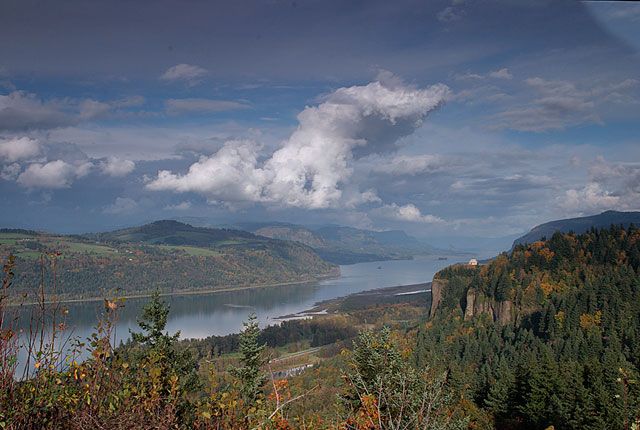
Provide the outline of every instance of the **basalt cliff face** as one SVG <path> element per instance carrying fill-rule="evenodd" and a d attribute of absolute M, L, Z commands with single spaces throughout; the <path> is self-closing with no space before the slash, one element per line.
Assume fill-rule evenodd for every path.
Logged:
<path fill-rule="evenodd" d="M 497 301 L 494 299 L 490 298 L 473 288 L 469 288 L 466 295 L 466 304 L 464 310 L 464 320 L 470 320 L 479 315 L 486 314 L 495 321 L 505 324 L 514 321 L 514 308 L 512 300 Z"/>
<path fill-rule="evenodd" d="M 465 321 L 485 315 L 494 321 L 504 324 L 515 322 L 518 312 L 513 300 L 509 298 L 501 300 L 489 296 L 473 286 L 473 278 L 475 273 L 482 268 L 460 265 L 454 265 L 437 274 L 432 283 L 432 299 L 430 311 L 430 315 L 434 316 L 438 309 L 457 309 L 462 312 Z"/>
<path fill-rule="evenodd" d="M 446 283 L 446 281 L 439 279 L 434 278 L 432 282 L 431 288 L 432 298 L 431 304 L 430 315 L 434 315 L 436 310 L 440 304 L 442 300 L 442 295 L 443 289 Z"/>

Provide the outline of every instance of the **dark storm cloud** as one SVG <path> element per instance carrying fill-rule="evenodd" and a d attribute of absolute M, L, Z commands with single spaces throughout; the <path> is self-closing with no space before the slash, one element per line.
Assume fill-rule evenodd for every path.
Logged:
<path fill-rule="evenodd" d="M 515 130 L 540 132 L 555 129 L 563 129 L 570 126 L 586 123 L 602 124 L 604 116 L 610 116 L 616 105 L 630 105 L 637 104 L 640 100 L 640 83 L 637 79 L 629 78 L 619 81 L 605 82 L 590 82 L 579 86 L 572 82 L 561 80 L 547 80 L 537 77 L 525 79 L 524 83 L 534 91 L 533 97 L 525 99 L 526 104 L 513 106 L 495 116 L 493 127 L 502 128 L 510 128 Z"/>
<path fill-rule="evenodd" d="M 516 46 L 522 51 L 552 46 L 557 49 L 588 45 L 610 45 L 616 42 L 594 24 L 590 15 L 579 2 L 567 1 L 507 2 L 457 2 L 452 6 L 448 1 L 317 1 L 176 1 L 108 1 L 63 0 L 54 2 L 31 0 L 6 0 L 0 7 L 0 48 L 2 65 L 11 73 L 48 74 L 99 77 L 155 78 L 200 80 L 208 76 L 212 78 L 327 79 L 351 79 L 361 77 L 373 67 L 387 68 L 407 77 L 413 77 L 420 73 L 508 52 Z"/>
<path fill-rule="evenodd" d="M 15 91 L 5 95 L 0 94 L 0 131 L 10 131 L 36 129 L 47 129 L 76 124 L 78 120 L 68 113 L 63 110 L 62 103 L 56 102 L 43 102 L 34 95 L 19 91 Z"/>
<path fill-rule="evenodd" d="M 142 96 L 133 96 L 115 100 L 99 101 L 91 99 L 56 98 L 44 100 L 35 94 L 17 90 L 6 95 L 0 94 L 0 132 L 12 132 L 32 130 L 46 130 L 77 125 L 83 122 L 104 118 L 110 115 L 127 113 L 129 108 L 137 108 L 146 102 Z"/>

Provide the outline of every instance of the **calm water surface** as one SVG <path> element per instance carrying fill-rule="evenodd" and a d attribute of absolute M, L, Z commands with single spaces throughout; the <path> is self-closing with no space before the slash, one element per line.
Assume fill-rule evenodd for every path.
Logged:
<path fill-rule="evenodd" d="M 162 297 L 171 307 L 167 328 L 170 333 L 180 331 L 182 338 L 201 338 L 213 335 L 224 335 L 240 331 L 250 312 L 256 313 L 262 326 L 276 323 L 278 317 L 310 309 L 318 302 L 362 291 L 385 287 L 430 282 L 436 272 L 446 266 L 458 261 L 454 257 L 444 261 L 433 257 L 418 257 L 412 260 L 385 261 L 341 266 L 341 277 L 312 284 L 260 288 L 226 292 L 182 296 Z M 73 335 L 85 339 L 91 334 L 103 306 L 102 301 L 68 304 L 69 313 L 66 322 Z M 136 319 L 149 298 L 128 299 L 120 311 L 116 330 L 117 340 L 126 340 L 129 336 L 129 329 L 138 330 Z"/>

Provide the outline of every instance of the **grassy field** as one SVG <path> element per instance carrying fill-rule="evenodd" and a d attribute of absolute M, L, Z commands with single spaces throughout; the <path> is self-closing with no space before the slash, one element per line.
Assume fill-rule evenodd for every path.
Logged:
<path fill-rule="evenodd" d="M 112 247 L 104 245 L 92 243 L 61 236 L 37 235 L 32 235 L 17 233 L 0 233 L 0 254 L 4 255 L 10 252 L 20 258 L 29 259 L 34 259 L 40 256 L 41 251 L 57 251 L 61 253 L 61 257 L 64 258 L 66 254 L 88 254 L 96 256 L 112 256 L 118 253 L 118 250 Z"/>
<path fill-rule="evenodd" d="M 27 239 L 34 238 L 34 236 L 26 235 L 27 234 L 13 233 L 0 233 L 0 245 L 15 245 L 18 241 Z"/>
<path fill-rule="evenodd" d="M 19 250 L 14 253 L 17 257 L 22 258 L 28 260 L 34 260 L 40 257 L 40 253 L 36 251 L 24 250 Z"/>
<path fill-rule="evenodd" d="M 188 246 L 159 245 L 157 245 L 159 249 L 165 250 L 170 252 L 178 250 L 186 253 L 192 256 L 206 256 L 204 257 L 213 256 L 217 256 L 221 255 L 221 252 L 214 249 Z"/>
<path fill-rule="evenodd" d="M 119 251 L 111 247 L 97 244 L 93 244 L 89 243 L 68 241 L 67 240 L 58 242 L 62 245 L 68 246 L 70 251 L 76 253 L 87 253 L 99 255 L 113 255 Z"/>

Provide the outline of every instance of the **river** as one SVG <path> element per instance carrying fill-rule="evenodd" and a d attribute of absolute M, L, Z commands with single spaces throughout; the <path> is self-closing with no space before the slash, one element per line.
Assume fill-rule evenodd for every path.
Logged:
<path fill-rule="evenodd" d="M 436 257 L 417 257 L 412 260 L 400 260 L 364 263 L 341 266 L 341 277 L 333 279 L 325 280 L 312 284 L 278 286 L 214 293 L 162 297 L 171 307 L 166 329 L 171 333 L 180 331 L 182 338 L 202 338 L 212 335 L 224 335 L 240 331 L 250 312 L 256 312 L 261 326 L 278 323 L 277 317 L 295 313 L 312 308 L 317 302 L 377 288 L 429 282 L 437 271 L 457 261 L 455 257 L 451 257 L 447 260 L 440 260 Z M 98 317 L 103 307 L 102 301 L 65 304 L 69 312 L 66 318 L 67 334 L 84 340 L 93 332 Z M 129 330 L 138 330 L 136 319 L 140 314 L 143 306 L 148 302 L 148 298 L 127 299 L 120 310 L 116 330 L 117 341 L 126 340 L 129 336 Z"/>

